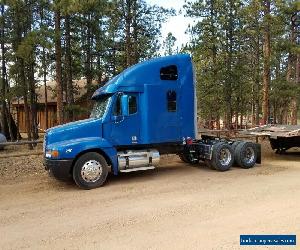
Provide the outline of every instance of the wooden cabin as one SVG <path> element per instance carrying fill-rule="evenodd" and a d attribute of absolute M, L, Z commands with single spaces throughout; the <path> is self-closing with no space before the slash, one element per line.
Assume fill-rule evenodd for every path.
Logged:
<path fill-rule="evenodd" d="M 57 107 L 57 101 L 55 89 L 56 87 L 56 81 L 48 81 L 47 84 L 47 98 L 48 120 L 46 125 L 45 98 L 45 89 L 44 85 L 40 85 L 36 88 L 37 102 L 37 111 L 38 127 L 40 132 L 46 131 L 46 129 L 57 125 L 57 119 L 56 115 Z M 78 110 L 76 110 L 74 120 L 79 120 L 87 118 L 89 115 L 89 111 L 88 113 L 90 103 L 88 102 L 89 98 L 87 97 L 86 82 L 85 78 L 80 80 L 73 80 L 74 88 L 74 99 L 76 107 L 78 107 Z M 11 103 L 11 112 L 14 119 L 21 133 L 26 132 L 26 127 L 24 106 L 24 102 L 23 98 L 14 98 Z M 96 82 L 93 82 L 93 89 L 98 87 Z M 66 103 L 65 94 L 62 102 Z M 70 122 L 67 119 L 66 122 Z"/>

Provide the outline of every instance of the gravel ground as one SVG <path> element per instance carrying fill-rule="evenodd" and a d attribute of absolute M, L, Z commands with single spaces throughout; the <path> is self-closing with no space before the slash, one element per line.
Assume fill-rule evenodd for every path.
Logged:
<path fill-rule="evenodd" d="M 7 158 L 0 158 L 0 179 L 2 182 L 13 181 L 20 178 L 20 179 L 27 178 L 35 176 L 45 175 L 46 174 L 42 163 L 44 158 L 40 155 L 30 155 L 32 153 L 37 153 L 42 151 L 42 145 L 38 145 L 34 150 L 29 150 L 27 146 L 10 146 L 5 148 L 5 150 L 0 150 L 0 157 L 7 156 Z M 29 156 L 19 157 L 10 157 L 10 155 L 19 153 L 28 153 Z"/>
<path fill-rule="evenodd" d="M 105 186 L 94 190 L 80 190 L 72 183 L 59 182 L 49 177 L 42 167 L 42 156 L 35 156 L 0 159 L 0 249 L 266 249 L 261 247 L 239 247 L 239 234 L 300 234 L 300 152 L 296 149 L 286 155 L 274 155 L 267 143 L 263 142 L 263 163 L 249 170 L 234 167 L 229 171 L 223 173 L 211 170 L 201 163 L 196 167 L 181 162 L 177 156 L 170 155 L 163 158 L 159 167 L 153 171 L 140 172 L 109 176 Z M 16 152 L 11 148 L 0 153 L 0 155 L 8 155 Z M 19 152 L 26 152 L 26 147 L 16 147 Z"/>

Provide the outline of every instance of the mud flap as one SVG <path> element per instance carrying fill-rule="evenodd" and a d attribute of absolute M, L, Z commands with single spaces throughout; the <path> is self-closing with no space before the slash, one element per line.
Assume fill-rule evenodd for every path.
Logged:
<path fill-rule="evenodd" d="M 261 144 L 255 144 L 257 149 L 257 156 L 256 163 L 261 164 Z"/>

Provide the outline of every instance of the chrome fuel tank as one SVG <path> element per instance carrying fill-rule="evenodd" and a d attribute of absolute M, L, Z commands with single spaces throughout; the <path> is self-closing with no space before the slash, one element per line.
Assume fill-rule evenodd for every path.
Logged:
<path fill-rule="evenodd" d="M 159 152 L 155 149 L 151 149 L 147 150 L 137 150 L 119 151 L 118 154 L 118 162 L 119 170 L 132 169 L 136 168 L 154 166 L 152 167 L 158 166 L 160 158 Z"/>

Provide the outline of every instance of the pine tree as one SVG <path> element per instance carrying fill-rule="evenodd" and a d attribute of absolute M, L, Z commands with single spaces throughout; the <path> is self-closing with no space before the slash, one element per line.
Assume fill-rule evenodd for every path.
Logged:
<path fill-rule="evenodd" d="M 164 42 L 163 43 L 164 55 L 172 55 L 174 53 L 174 49 L 175 43 L 177 39 L 173 35 L 171 32 L 169 32 L 166 37 Z"/>

